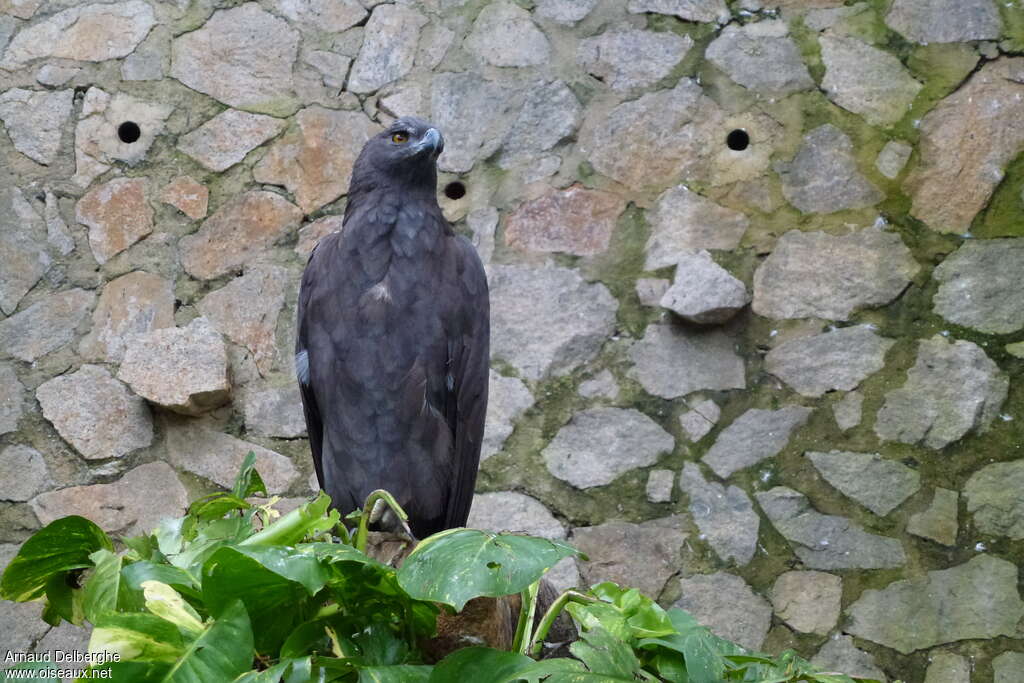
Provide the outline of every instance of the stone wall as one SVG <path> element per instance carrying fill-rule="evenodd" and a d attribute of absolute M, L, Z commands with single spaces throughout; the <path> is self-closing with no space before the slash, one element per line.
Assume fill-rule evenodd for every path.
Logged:
<path fill-rule="evenodd" d="M 595 561 L 556 569 L 560 585 L 611 577 L 688 608 L 727 638 L 775 652 L 789 646 L 835 670 L 914 682 L 1019 680 L 1024 650 L 1018 577 L 1024 527 L 1024 56 L 1022 0 L 419 0 L 223 0 L 0 0 L 0 563 L 35 529 L 62 514 L 83 513 L 118 534 L 144 530 L 200 492 L 226 485 L 250 449 L 272 493 L 294 500 L 310 492 L 311 465 L 291 363 L 295 299 L 305 257 L 319 236 L 339 229 L 352 160 L 364 141 L 397 114 L 429 116 L 446 134 L 440 202 L 458 230 L 471 235 L 489 269 L 493 315 L 493 367 L 486 441 L 472 523 L 570 539 Z M 38 605 L 0 605 L 5 647 L 48 649 L 77 637 L 37 621 Z"/>

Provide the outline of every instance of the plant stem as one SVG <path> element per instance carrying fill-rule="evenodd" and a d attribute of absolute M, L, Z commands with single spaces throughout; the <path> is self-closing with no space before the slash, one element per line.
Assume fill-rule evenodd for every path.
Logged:
<path fill-rule="evenodd" d="M 511 650 L 521 654 L 526 654 L 530 643 L 530 638 L 532 631 L 532 624 L 536 610 L 537 599 L 540 583 L 540 578 L 526 588 L 521 594 L 521 608 L 516 632 Z"/>
<path fill-rule="evenodd" d="M 370 516 L 377 501 L 382 500 L 388 505 L 403 522 L 408 520 L 408 516 L 390 493 L 382 489 L 378 489 L 369 494 L 364 504 L 358 527 L 355 544 L 355 548 L 361 552 L 365 552 L 368 535 L 368 527 Z"/>
<path fill-rule="evenodd" d="M 525 654 L 535 657 L 541 653 L 544 642 L 553 624 L 568 602 L 577 602 L 582 604 L 600 602 L 600 600 L 572 590 L 563 593 L 553 602 L 545 613 L 535 633 Z"/>

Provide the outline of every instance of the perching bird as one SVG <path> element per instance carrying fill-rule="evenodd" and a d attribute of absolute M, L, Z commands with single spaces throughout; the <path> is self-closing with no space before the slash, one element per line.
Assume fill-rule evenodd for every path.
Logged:
<path fill-rule="evenodd" d="M 439 131 L 426 121 L 409 117 L 400 119 L 368 141 L 355 162 L 341 231 L 322 238 L 310 256 L 301 283 L 297 314 L 296 367 L 318 482 L 343 514 L 360 506 L 373 489 L 388 489 L 410 516 L 409 527 L 418 538 L 465 524 L 474 493 L 487 400 L 489 353 L 489 306 L 487 282 L 482 263 L 469 241 L 453 232 L 436 201 L 437 161 L 445 143 Z"/>

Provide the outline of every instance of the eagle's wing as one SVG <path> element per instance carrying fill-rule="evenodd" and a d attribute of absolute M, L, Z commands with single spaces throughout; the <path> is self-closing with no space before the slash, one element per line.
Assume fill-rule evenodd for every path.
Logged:
<path fill-rule="evenodd" d="M 486 275 L 482 264 L 475 250 L 468 240 L 460 236 L 455 239 L 457 277 L 452 285 L 455 289 L 450 300 L 459 302 L 455 310 L 454 323 L 449 333 L 449 344 L 452 349 L 451 364 L 450 400 L 446 409 L 449 424 L 454 434 L 454 455 L 451 487 L 446 510 L 445 528 L 465 526 L 468 517 L 473 497 L 483 435 L 488 396 L 489 362 L 489 299 Z"/>

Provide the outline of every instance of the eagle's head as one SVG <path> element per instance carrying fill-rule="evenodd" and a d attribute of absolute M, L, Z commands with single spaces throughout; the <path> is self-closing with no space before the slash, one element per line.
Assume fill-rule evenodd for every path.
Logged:
<path fill-rule="evenodd" d="M 353 185 L 368 181 L 373 185 L 400 185 L 408 189 L 419 187 L 435 189 L 436 181 L 436 162 L 444 147 L 444 139 L 439 130 L 429 122 L 416 117 L 402 117 L 394 122 L 383 131 L 367 141 L 354 165 L 353 172 Z"/>

